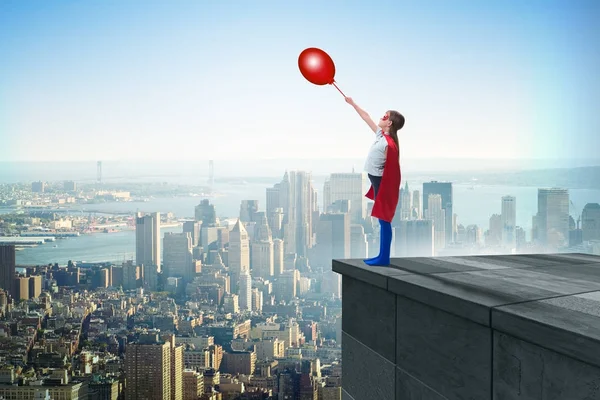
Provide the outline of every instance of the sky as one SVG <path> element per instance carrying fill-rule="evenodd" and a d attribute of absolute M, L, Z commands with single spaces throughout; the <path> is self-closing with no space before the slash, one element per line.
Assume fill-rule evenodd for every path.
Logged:
<path fill-rule="evenodd" d="M 2 161 L 173 160 L 220 159 L 365 158 L 374 135 L 334 87 L 312 85 L 300 75 L 297 56 L 307 47 L 323 48 L 335 61 L 337 85 L 377 120 L 388 109 L 400 110 L 407 120 L 400 134 L 401 156 L 406 159 L 441 158 L 513 159 L 596 158 L 600 144 L 600 23 L 600 2 L 592 0 L 468 1 L 463 0 L 391 1 L 292 1 L 250 0 L 156 1 L 152 0 L 46 1 L 1 0 L 0 4 L 0 152 Z"/>

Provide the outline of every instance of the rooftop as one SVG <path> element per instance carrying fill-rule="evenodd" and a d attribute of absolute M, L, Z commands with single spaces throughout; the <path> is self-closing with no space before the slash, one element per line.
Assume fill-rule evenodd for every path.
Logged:
<path fill-rule="evenodd" d="M 333 260 L 333 270 L 342 275 L 343 300 L 342 331 L 343 388 L 344 398 L 349 400 L 380 399 L 482 400 L 487 399 L 600 399 L 600 256 L 582 254 L 522 255 L 393 259 L 390 267 L 369 267 L 361 260 Z"/>

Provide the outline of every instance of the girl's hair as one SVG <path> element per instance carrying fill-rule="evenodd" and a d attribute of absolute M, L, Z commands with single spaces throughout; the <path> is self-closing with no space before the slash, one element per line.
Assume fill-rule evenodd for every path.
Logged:
<path fill-rule="evenodd" d="M 393 110 L 389 110 L 389 118 L 391 122 L 391 126 L 389 128 L 389 134 L 395 143 L 399 151 L 399 142 L 397 132 L 404 126 L 405 120 L 404 116 L 397 111 Z"/>

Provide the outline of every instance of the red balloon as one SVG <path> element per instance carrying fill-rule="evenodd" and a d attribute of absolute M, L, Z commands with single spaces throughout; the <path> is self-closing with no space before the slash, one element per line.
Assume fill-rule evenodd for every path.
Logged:
<path fill-rule="evenodd" d="M 303 76 L 310 82 L 317 85 L 322 85 L 331 84 L 334 82 L 335 70 L 334 62 L 328 54 L 322 50 L 317 48 L 308 48 L 300 53 L 298 61 L 299 68 Z"/>

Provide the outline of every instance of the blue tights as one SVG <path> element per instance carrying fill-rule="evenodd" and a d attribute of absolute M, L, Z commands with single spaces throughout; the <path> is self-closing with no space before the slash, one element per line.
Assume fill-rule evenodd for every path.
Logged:
<path fill-rule="evenodd" d="M 390 264 L 390 254 L 392 238 L 392 230 L 391 223 L 379 219 L 380 227 L 380 251 L 378 257 L 370 258 L 363 261 L 368 265 L 375 266 L 386 266 Z"/>

